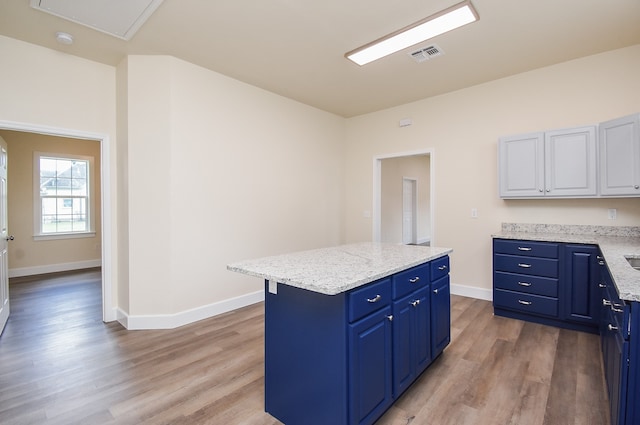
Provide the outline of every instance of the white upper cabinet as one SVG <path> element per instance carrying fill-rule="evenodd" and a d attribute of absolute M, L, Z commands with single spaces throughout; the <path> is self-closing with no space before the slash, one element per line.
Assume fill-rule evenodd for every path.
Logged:
<path fill-rule="evenodd" d="M 591 197 L 597 195 L 597 163 L 596 126 L 589 126 L 576 128 L 506 137 L 499 139 L 499 193 L 501 198 L 573 197 Z"/>
<path fill-rule="evenodd" d="M 534 133 L 518 136 L 504 137 L 499 140 L 499 189 L 500 197 L 537 197 L 544 196 L 544 133 Z"/>
<path fill-rule="evenodd" d="M 597 196 L 597 161 L 596 126 L 591 126 L 545 132 L 545 196 L 558 197 L 589 196 Z"/>
<path fill-rule="evenodd" d="M 640 196 L 640 114 L 636 114 L 601 123 L 599 129 L 600 169 L 600 193 L 604 196 Z"/>

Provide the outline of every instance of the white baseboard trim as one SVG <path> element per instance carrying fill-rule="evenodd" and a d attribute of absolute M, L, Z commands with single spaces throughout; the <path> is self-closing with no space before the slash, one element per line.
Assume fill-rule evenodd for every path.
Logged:
<path fill-rule="evenodd" d="M 264 301 L 265 297 L 264 290 L 260 290 L 255 292 L 178 313 L 162 315 L 129 315 L 120 309 L 117 309 L 116 316 L 117 320 L 128 330 L 172 329 L 201 320 L 215 316 L 259 302 Z"/>
<path fill-rule="evenodd" d="M 101 259 L 97 259 L 95 260 L 89 260 L 77 262 L 46 265 L 20 268 L 13 268 L 8 271 L 9 278 L 36 275 L 42 274 L 84 269 L 97 267 L 101 267 L 102 263 Z"/>
<path fill-rule="evenodd" d="M 493 297 L 493 293 L 491 289 L 480 288 L 457 284 L 452 284 L 450 290 L 452 295 L 457 295 L 490 301 L 492 301 Z"/>

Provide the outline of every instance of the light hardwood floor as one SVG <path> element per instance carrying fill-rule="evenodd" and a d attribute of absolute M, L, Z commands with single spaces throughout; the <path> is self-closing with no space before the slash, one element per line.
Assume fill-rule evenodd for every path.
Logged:
<path fill-rule="evenodd" d="M 101 323 L 100 272 L 94 270 L 80 273 L 52 275 L 36 279 L 15 279 L 11 281 L 11 317 L 0 339 L 0 424 L 225 424 L 268 425 L 281 423 L 263 412 L 263 343 L 264 305 L 258 304 L 173 330 L 127 331 L 116 323 Z M 379 421 L 379 425 L 505 424 L 606 425 L 608 414 L 597 336 L 492 316 L 491 302 L 452 296 L 452 344 Z"/>

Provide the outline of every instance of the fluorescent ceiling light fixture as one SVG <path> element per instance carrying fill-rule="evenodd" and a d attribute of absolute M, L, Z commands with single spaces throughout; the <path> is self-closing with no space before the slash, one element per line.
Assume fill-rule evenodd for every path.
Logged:
<path fill-rule="evenodd" d="M 363 65 L 424 41 L 478 20 L 479 16 L 469 0 L 467 0 L 428 17 L 406 27 L 345 54 L 345 57 L 359 65 Z"/>

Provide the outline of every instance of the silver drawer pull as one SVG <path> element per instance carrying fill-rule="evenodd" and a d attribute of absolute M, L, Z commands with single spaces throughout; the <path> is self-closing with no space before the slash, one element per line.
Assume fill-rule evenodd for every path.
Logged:
<path fill-rule="evenodd" d="M 447 266 L 445 265 L 441 266 L 440 267 L 439 265 L 438 270 L 446 270 L 447 268 Z"/>
<path fill-rule="evenodd" d="M 601 266 L 604 266 L 605 264 L 605 262 L 601 260 L 599 262 L 598 260 L 598 264 Z"/>
<path fill-rule="evenodd" d="M 607 300 L 603 298 L 602 301 L 602 305 L 605 306 L 610 306 L 612 305 L 611 301 Z"/>
<path fill-rule="evenodd" d="M 375 298 L 369 299 L 368 297 L 367 302 L 372 303 L 378 302 L 382 297 L 379 294 L 374 297 Z"/>
<path fill-rule="evenodd" d="M 613 324 L 608 324 L 608 327 L 609 331 L 617 331 L 619 328 L 615 326 L 611 325 Z"/>
<path fill-rule="evenodd" d="M 619 308 L 616 308 L 615 305 L 611 305 L 611 311 L 618 313 L 620 313 L 624 312 L 624 310 Z"/>
<path fill-rule="evenodd" d="M 409 279 L 409 282 L 412 283 L 417 283 L 420 279 L 417 275 L 415 278 L 411 279 Z"/>
<path fill-rule="evenodd" d="M 529 247 L 518 247 L 517 249 L 520 251 L 530 251 L 533 249 Z"/>
<path fill-rule="evenodd" d="M 518 300 L 519 303 L 523 305 L 530 305 L 533 303 L 529 301 Z"/>
<path fill-rule="evenodd" d="M 519 280 L 518 285 L 525 287 L 529 287 L 533 285 L 532 284 L 527 282 L 520 282 Z"/>
<path fill-rule="evenodd" d="M 437 296 L 438 292 L 438 289 L 437 288 L 433 290 L 434 294 L 436 294 Z"/>
<path fill-rule="evenodd" d="M 414 301 L 410 303 L 413 307 L 417 307 L 420 303 L 420 302 L 419 298 L 418 300 L 414 300 Z"/>
<path fill-rule="evenodd" d="M 600 283 L 598 284 L 599 288 L 606 288 L 607 286 L 607 285 L 603 283 Z"/>
<path fill-rule="evenodd" d="M 518 263 L 518 266 L 522 268 L 531 268 L 531 264 L 522 263 Z"/>
<path fill-rule="evenodd" d="M 393 315 L 389 315 L 385 317 L 388 319 L 391 323 L 393 320 Z"/>

